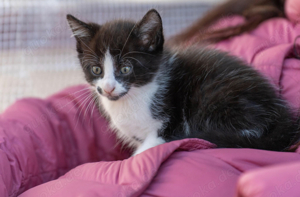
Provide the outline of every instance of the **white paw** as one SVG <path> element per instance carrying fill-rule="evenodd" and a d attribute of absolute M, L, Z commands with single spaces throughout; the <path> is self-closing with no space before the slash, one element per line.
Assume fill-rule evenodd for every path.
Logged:
<path fill-rule="evenodd" d="M 146 139 L 143 144 L 141 144 L 133 154 L 132 156 L 134 156 L 139 154 L 151 148 L 159 145 L 165 143 L 165 141 L 160 137 L 154 139 L 152 138 L 146 138 Z"/>

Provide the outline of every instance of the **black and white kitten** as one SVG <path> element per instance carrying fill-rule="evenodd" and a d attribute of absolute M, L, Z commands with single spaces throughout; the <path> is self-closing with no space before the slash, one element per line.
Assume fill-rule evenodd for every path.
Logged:
<path fill-rule="evenodd" d="M 135 149 L 134 154 L 138 154 L 150 148 L 169 141 L 187 138 L 201 138 L 214 143 L 219 147 L 234 147 L 253 148 L 271 150 L 283 150 L 290 146 L 298 130 L 298 126 L 295 122 L 287 105 L 279 98 L 274 89 L 259 73 L 236 58 L 227 55 L 221 52 L 204 48 L 174 49 L 165 49 L 161 17 L 156 10 L 150 10 L 138 23 L 120 20 L 100 25 L 93 23 L 85 23 L 68 14 L 67 18 L 77 42 L 78 56 L 85 74 L 86 80 L 94 87 L 100 102 L 100 107 L 121 139 Z"/>

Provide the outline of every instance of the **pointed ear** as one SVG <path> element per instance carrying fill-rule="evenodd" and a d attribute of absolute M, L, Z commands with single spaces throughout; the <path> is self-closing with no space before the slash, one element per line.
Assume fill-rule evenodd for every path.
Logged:
<path fill-rule="evenodd" d="M 164 41 L 163 32 L 162 21 L 160 16 L 158 12 L 154 9 L 148 11 L 141 21 L 137 24 L 137 29 L 138 33 L 137 34 L 143 46 L 150 51 L 153 51 L 158 49 L 162 49 Z"/>
<path fill-rule="evenodd" d="M 67 16 L 67 20 L 73 33 L 73 36 L 77 39 L 78 43 L 80 41 L 87 42 L 91 40 L 96 33 L 100 26 L 95 24 L 88 24 L 81 21 L 73 16 L 69 14 Z"/>

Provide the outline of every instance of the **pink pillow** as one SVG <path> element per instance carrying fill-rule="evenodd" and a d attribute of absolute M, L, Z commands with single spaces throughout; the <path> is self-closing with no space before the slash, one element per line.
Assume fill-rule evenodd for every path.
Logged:
<path fill-rule="evenodd" d="M 285 7 L 285 11 L 286 15 L 291 21 L 296 22 L 300 22 L 300 1 L 298 0 L 286 0 Z"/>

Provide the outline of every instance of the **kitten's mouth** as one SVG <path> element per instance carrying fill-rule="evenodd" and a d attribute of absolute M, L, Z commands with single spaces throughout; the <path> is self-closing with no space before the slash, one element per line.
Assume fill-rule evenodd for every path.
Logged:
<path fill-rule="evenodd" d="M 119 96 L 115 96 L 107 95 L 108 96 L 104 96 L 106 97 L 110 100 L 113 101 L 117 101 L 120 97 Z"/>
<path fill-rule="evenodd" d="M 124 92 L 118 94 L 114 93 L 109 93 L 102 91 L 102 89 L 98 87 L 97 86 L 96 91 L 100 96 L 101 96 L 105 97 L 110 100 L 112 101 L 116 101 L 120 99 L 122 97 L 127 94 L 128 91 L 124 91 Z"/>
<path fill-rule="evenodd" d="M 117 101 L 118 100 L 125 95 L 126 95 L 127 92 L 123 92 L 125 93 L 122 93 L 118 95 L 113 95 L 105 94 L 107 95 L 102 94 L 100 95 L 105 97 L 112 101 Z"/>

